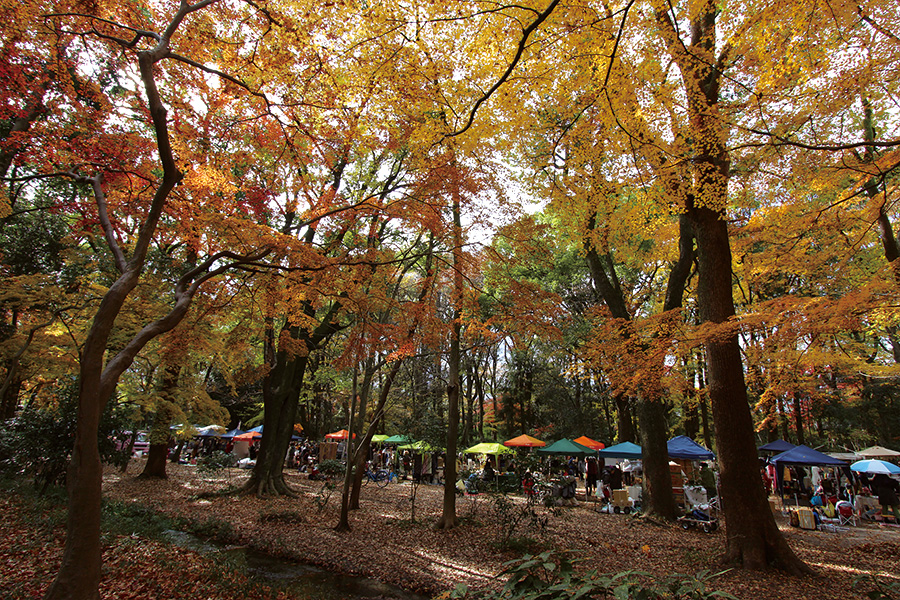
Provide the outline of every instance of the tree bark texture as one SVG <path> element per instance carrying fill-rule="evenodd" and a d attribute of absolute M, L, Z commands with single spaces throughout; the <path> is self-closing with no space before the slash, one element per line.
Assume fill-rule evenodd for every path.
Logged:
<path fill-rule="evenodd" d="M 707 359 L 707 382 L 717 443 L 722 505 L 726 523 L 726 537 L 725 560 L 752 569 L 766 569 L 772 564 L 792 573 L 809 572 L 809 568 L 795 556 L 778 528 L 768 503 L 758 463 L 752 418 L 747 395 L 737 331 L 727 330 L 711 335 L 705 344 Z M 699 253 L 698 298 L 702 322 L 724 325 L 735 314 L 731 287 L 731 255 L 726 222 L 719 213 L 708 208 L 693 208 L 688 212 L 695 225 Z"/>

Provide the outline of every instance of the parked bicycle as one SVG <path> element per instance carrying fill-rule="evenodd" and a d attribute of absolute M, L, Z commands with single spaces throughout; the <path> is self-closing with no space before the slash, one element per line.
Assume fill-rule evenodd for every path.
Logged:
<path fill-rule="evenodd" d="M 370 481 L 374 481 L 378 487 L 386 487 L 394 474 L 385 469 L 378 469 L 374 470 L 367 466 L 363 483 L 365 485 Z"/>

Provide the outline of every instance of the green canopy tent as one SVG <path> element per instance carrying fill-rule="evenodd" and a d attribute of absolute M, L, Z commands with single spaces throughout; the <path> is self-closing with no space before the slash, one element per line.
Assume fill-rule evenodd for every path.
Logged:
<path fill-rule="evenodd" d="M 596 451 L 571 440 L 565 439 L 561 439 L 546 447 L 537 449 L 538 454 L 548 455 L 577 456 L 596 456 Z"/>
<path fill-rule="evenodd" d="M 383 443 L 390 444 L 405 444 L 413 442 L 408 436 L 404 435 L 393 435 L 384 440 L 383 439 Z"/>
<path fill-rule="evenodd" d="M 376 434 L 372 436 L 371 441 L 373 443 L 382 443 L 389 439 L 389 436 L 385 434 Z"/>
<path fill-rule="evenodd" d="M 411 450 L 415 452 L 433 452 L 439 449 L 424 441 L 418 441 L 398 446 L 398 450 Z"/>
<path fill-rule="evenodd" d="M 500 443 L 492 442 L 483 442 L 464 450 L 464 454 L 488 454 L 492 455 L 507 454 L 513 454 L 516 452 L 511 448 L 509 448 Z"/>

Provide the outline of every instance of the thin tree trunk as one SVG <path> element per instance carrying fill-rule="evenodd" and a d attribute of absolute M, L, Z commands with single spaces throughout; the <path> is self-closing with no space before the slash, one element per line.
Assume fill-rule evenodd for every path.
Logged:
<path fill-rule="evenodd" d="M 453 314 L 448 362 L 449 366 L 449 379 L 447 387 L 448 409 L 448 424 L 446 446 L 445 475 L 442 514 L 435 526 L 440 529 L 453 529 L 459 524 L 456 512 L 456 468 L 459 410 L 460 382 L 460 341 L 462 329 L 461 324 L 463 288 L 462 233 L 460 201 L 458 195 L 454 194 L 452 207 L 453 229 L 453 279 L 454 283 Z"/>

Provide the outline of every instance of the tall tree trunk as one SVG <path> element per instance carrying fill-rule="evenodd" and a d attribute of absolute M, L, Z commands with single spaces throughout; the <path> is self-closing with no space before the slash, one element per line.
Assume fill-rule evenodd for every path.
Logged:
<path fill-rule="evenodd" d="M 627 442 L 632 442 L 636 439 L 631 412 L 631 399 L 623 394 L 617 394 L 614 399 L 616 410 L 616 417 L 617 443 Z"/>
<path fill-rule="evenodd" d="M 309 353 L 316 349 L 341 328 L 336 319 L 341 307 L 340 302 L 333 302 L 318 326 L 311 332 L 289 324 L 282 328 L 281 335 L 291 340 L 287 345 L 289 349 L 279 348 L 273 358 L 271 354 L 274 350 L 274 330 L 267 325 L 267 362 L 275 363 L 263 384 L 264 421 L 262 438 L 256 464 L 248 481 L 238 492 L 260 495 L 294 495 L 284 480 L 283 467 L 292 434 L 301 392 L 310 358 Z M 303 309 L 309 318 L 314 317 L 315 311 L 311 303 L 307 303 Z M 297 346 L 305 348 L 306 352 L 299 356 L 295 350 Z"/>
<path fill-rule="evenodd" d="M 795 556 L 778 528 L 768 504 L 758 464 L 753 425 L 744 379 L 742 362 L 737 334 L 730 332 L 712 337 L 706 341 L 709 394 L 712 406 L 720 470 L 722 504 L 727 528 L 725 559 L 751 569 L 762 569 L 775 565 L 793 573 L 810 572 L 809 568 Z M 726 222 L 719 213 L 708 208 L 694 208 L 688 213 L 695 222 L 699 255 L 698 299 L 703 323 L 726 323 L 734 314 L 731 275 L 731 256 Z"/>
<path fill-rule="evenodd" d="M 0 396 L 0 421 L 5 421 L 14 417 L 19 403 L 19 396 L 24 381 L 17 367 L 13 361 L 7 361 L 7 375 Z"/>
<path fill-rule="evenodd" d="M 701 323 L 728 327 L 727 323 L 735 314 L 732 292 L 732 261 L 727 223 L 725 217 L 730 161 L 726 145 L 727 129 L 719 114 L 719 79 L 727 56 L 716 57 L 716 19 L 718 8 L 714 0 L 702 0 L 692 12 L 690 45 L 685 44 L 670 17 L 669 5 L 661 0 L 653 0 L 659 30 L 681 72 L 687 100 L 687 111 L 693 140 L 691 162 L 693 171 L 694 193 L 686 200 L 686 214 L 693 226 L 698 256 L 697 296 Z M 712 407 L 720 470 L 721 494 L 727 532 L 725 558 L 746 568 L 763 569 L 774 564 L 792 573 L 809 572 L 809 568 L 797 558 L 778 529 L 768 503 L 758 465 L 753 423 L 745 384 L 738 336 L 734 329 L 724 329 L 705 341 L 709 394 Z"/>
<path fill-rule="evenodd" d="M 447 390 L 448 406 L 448 424 L 446 444 L 445 476 L 442 509 L 442 514 L 435 526 L 440 529 L 453 529 L 459 524 L 456 512 L 456 464 L 459 414 L 460 378 L 460 348 L 463 287 L 463 273 L 462 246 L 463 242 L 460 201 L 458 195 L 454 194 L 452 207 L 453 229 L 453 279 L 454 283 L 453 314 L 450 341 L 450 350 L 448 359 L 449 369 Z"/>
<path fill-rule="evenodd" d="M 778 417 L 782 432 L 782 439 L 789 442 L 793 439 L 790 435 L 789 426 L 789 422 L 784 404 L 783 398 L 780 394 L 777 401 L 779 417 Z"/>
<path fill-rule="evenodd" d="M 164 375 L 158 389 L 159 397 L 153 425 L 150 432 L 149 439 L 150 443 L 148 456 L 141 478 L 154 478 L 167 479 L 166 466 L 170 436 L 170 428 L 176 412 L 173 396 L 177 386 L 181 368 L 172 364 L 163 368 Z"/>
<path fill-rule="evenodd" d="M 800 391 L 795 391 L 792 396 L 793 398 L 793 407 L 794 419 L 798 445 L 805 445 L 805 429 L 803 419 L 802 399 Z"/>
<path fill-rule="evenodd" d="M 667 447 L 668 429 L 660 398 L 638 398 L 637 403 L 640 435 L 643 458 L 642 462 L 644 475 L 645 498 L 643 508 L 646 514 L 651 514 L 667 520 L 675 520 L 678 510 L 673 494 Z M 664 457 L 664 460 L 647 460 L 651 457 Z"/>
<path fill-rule="evenodd" d="M 99 397 L 93 396 L 89 402 L 79 401 L 75 443 L 67 474 L 68 507 L 66 544 L 60 569 L 45 597 L 49 600 L 98 600 L 101 564 L 100 526 L 102 471 L 97 438 L 102 402 Z M 99 383 L 99 369 L 96 377 L 89 381 L 83 374 L 79 387 L 79 398 L 86 398 L 96 394 Z"/>

